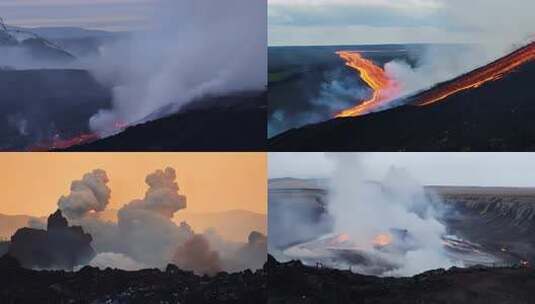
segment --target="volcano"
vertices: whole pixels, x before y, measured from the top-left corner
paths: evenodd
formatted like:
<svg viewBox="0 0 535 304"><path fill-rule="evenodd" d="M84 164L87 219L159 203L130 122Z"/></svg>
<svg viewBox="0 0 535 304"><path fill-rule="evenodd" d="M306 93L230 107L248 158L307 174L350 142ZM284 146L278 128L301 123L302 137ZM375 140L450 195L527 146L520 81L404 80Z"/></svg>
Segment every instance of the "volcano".
<svg viewBox="0 0 535 304"><path fill-rule="evenodd" d="M325 122L287 131L269 140L270 149L274 151L459 151L533 151L535 147L535 126L532 122L532 118L535 113L535 93L529 88L535 79L535 43L532 43L498 60L452 80L439 84L428 90L392 102L401 106L389 110L351 117L340 117Z"/></svg>
<svg viewBox="0 0 535 304"><path fill-rule="evenodd" d="M56 145L52 150L81 152L118 151L157 151L222 151L226 152L239 151L265 151L266 135L267 131L266 120L266 104L267 96L266 92L245 92L215 97L207 97L193 102L176 113L123 128L122 132L106 138L94 138L89 135L81 138L77 137L63 146ZM155 117L161 117L157 112Z"/></svg>

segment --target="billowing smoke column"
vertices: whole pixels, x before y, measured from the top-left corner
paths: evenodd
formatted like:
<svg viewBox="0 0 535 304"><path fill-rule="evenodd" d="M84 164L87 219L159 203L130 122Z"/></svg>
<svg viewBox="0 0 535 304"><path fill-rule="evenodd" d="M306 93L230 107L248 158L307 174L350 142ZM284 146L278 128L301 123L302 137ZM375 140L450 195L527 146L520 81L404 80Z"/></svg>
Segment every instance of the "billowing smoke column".
<svg viewBox="0 0 535 304"><path fill-rule="evenodd" d="M178 248L175 254L174 261L175 264L182 269L187 270L194 270L198 272L212 275L222 271L220 256L217 252L212 250L209 241L201 235L195 235Z"/></svg>
<svg viewBox="0 0 535 304"><path fill-rule="evenodd" d="M176 174L174 169L168 167L165 171L159 170L147 176L146 182L149 187L144 199L132 201L121 208L118 213L118 223L119 233L122 237L128 252L133 258L149 265L157 265L163 261L170 261L176 247L192 236L192 231L188 225L177 226L172 220L173 215L180 210L186 208L186 198L178 193L179 188L176 182Z"/></svg>
<svg viewBox="0 0 535 304"><path fill-rule="evenodd" d="M404 170L392 168L381 184L370 182L366 166L359 155L353 154L331 154L330 157L336 162L336 169L333 175L329 205L329 212L334 219L334 232L343 236L341 241L350 240L358 244L359 248L369 253L376 258L386 261L393 269L382 274L387 275L413 275L429 269L452 266L453 264L446 255L443 245L442 237L446 232L445 227L436 219L432 201L425 194L423 188L407 174Z"/></svg>
<svg viewBox="0 0 535 304"><path fill-rule="evenodd" d="M105 171L101 170L94 170L93 172L85 174L81 180L73 181L70 188L71 192L68 196L63 196L59 199L58 206L59 208L66 217L70 219L78 219L84 217L90 212L100 212L105 210L109 202L111 191L107 185L109 180Z"/></svg>
<svg viewBox="0 0 535 304"><path fill-rule="evenodd" d="M113 87L113 110L103 110L92 118L90 124L93 130L103 134L113 131L117 128L117 123L130 124L156 118L177 110L185 104L208 95L219 95L234 92L257 90L264 90L267 84L266 70L267 66L267 9L266 2L262 0L229 0L223 1L201 0L156 0L154 4L150 29L140 33L132 34L131 39L101 49L102 58L90 67L102 82Z"/></svg>
<svg viewBox="0 0 535 304"><path fill-rule="evenodd" d="M261 253L257 235L245 245L231 243L218 238L218 242L212 242L205 236L194 232L188 224L184 222L178 225L172 220L176 212L186 208L186 197L179 193L179 187L176 181L176 172L172 167L164 170L158 170L148 175L145 181L149 187L143 199L138 199L124 205L117 213L118 223L104 221L100 215L108 205L111 191L107 184L109 180L105 171L97 170L87 174L81 179L72 183L70 195L59 198L58 205L69 221L83 227L93 238L93 246L98 254L89 264L101 268L112 267L133 270L149 267L163 268L169 263L176 263L183 268L201 274L214 274L220 270L237 271L254 267L261 267L266 257L265 245ZM242 260L246 260L241 265L238 261ZM220 254L225 260L219 260Z"/></svg>

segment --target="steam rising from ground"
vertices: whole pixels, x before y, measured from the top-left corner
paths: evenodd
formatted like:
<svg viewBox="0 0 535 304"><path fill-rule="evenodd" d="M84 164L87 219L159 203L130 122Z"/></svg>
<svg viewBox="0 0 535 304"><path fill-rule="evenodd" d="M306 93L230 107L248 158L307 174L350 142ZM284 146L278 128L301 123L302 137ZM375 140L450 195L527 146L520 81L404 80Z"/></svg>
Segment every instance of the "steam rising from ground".
<svg viewBox="0 0 535 304"><path fill-rule="evenodd" d="M530 13L535 7L532 1L526 0L515 1L515 5L499 0L477 0L468 2L460 0L446 0L440 1L439 12L443 22L451 26L455 25L457 31L461 32L466 38L464 42L470 44L445 46L435 45L426 46L424 53L419 55L419 60L414 68L404 62L394 61L385 65L386 72L402 86L401 96L429 88L433 85L464 74L476 68L489 63L526 44L533 39L535 32L535 22Z"/></svg>
<svg viewBox="0 0 535 304"><path fill-rule="evenodd" d="M145 32L132 35L131 39L101 49L102 57L93 68L96 75L102 82L113 86L113 110L103 110L92 118L90 124L93 130L105 133L115 128L115 123L119 122L128 124L145 120L150 115L168 106L167 112L178 109L187 103L207 95L218 95L231 92L253 90L264 90L267 84L267 35L266 31L267 17L265 0L233 0L221 1L199 0L158 0L154 7L151 29Z"/></svg>
<svg viewBox="0 0 535 304"><path fill-rule="evenodd" d="M135 200L124 205L118 212L118 223L103 220L100 215L109 203L111 191L107 184L109 180L105 171L97 170L87 174L80 180L74 181L71 186L71 193L67 196L61 197L58 203L59 208L70 222L82 226L84 230L92 235L93 239L92 245L98 254L89 265L104 268L108 267L134 270L146 267L164 268L168 263L175 262L186 269L202 274L213 274L220 270L233 271L255 268L266 260L266 249L254 252L255 259L262 261L256 264L249 260L243 264L237 265L251 250L242 251L253 245L250 240L247 244L237 244L218 238L218 242L212 242L208 236L195 233L187 223L175 224L172 219L176 212L186 208L186 197L179 193L179 187L176 181L176 172L173 168L158 170L145 177L148 188L144 198ZM222 261L218 260L220 255L231 258Z"/></svg>
<svg viewBox="0 0 535 304"><path fill-rule="evenodd" d="M270 235L269 250L278 260L298 259L310 265L319 263L329 267L347 269L364 274L384 276L411 276L431 269L446 268L463 263L463 257L452 255L444 244L447 237L447 230L441 220L442 212L440 201L410 176L406 170L392 167L384 177L377 182L376 170L366 164L366 154L341 153L327 155L334 166L329 175L329 185L307 183L285 179L278 181L282 186L274 184L270 192Z"/></svg>
<svg viewBox="0 0 535 304"><path fill-rule="evenodd" d="M140 270L147 267L146 266L135 261L126 255L114 253L100 253L90 262L90 266L98 268L102 270L107 268L127 270L128 271L133 271Z"/></svg>
<svg viewBox="0 0 535 304"><path fill-rule="evenodd" d="M446 255L443 245L442 237L446 232L445 226L437 220L432 201L425 195L423 187L413 180L405 170L392 168L380 185L370 182L365 163L357 154L330 154L336 165L332 180L331 195L329 202L329 213L334 217L334 232L346 234L354 241L368 251L385 259L393 265L397 265L393 271L384 274L393 275L413 275L431 269L452 266L453 264ZM377 239L378 235L389 235L392 239L391 248L377 246ZM395 231L402 231L405 236L397 244Z"/></svg>

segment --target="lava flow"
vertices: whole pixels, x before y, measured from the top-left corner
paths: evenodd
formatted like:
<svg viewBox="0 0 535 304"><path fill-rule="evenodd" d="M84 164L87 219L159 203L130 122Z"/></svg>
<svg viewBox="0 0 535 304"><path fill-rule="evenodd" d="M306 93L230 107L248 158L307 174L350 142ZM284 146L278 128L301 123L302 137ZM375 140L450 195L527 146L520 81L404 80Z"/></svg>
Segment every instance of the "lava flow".
<svg viewBox="0 0 535 304"><path fill-rule="evenodd" d="M364 58L359 52L353 51L340 51L336 54L346 61L346 65L358 71L362 80L373 90L373 94L371 98L354 107L345 110L336 115L336 117L352 117L366 114L384 105L398 95L399 91L399 86L395 81L389 78L384 69L376 65L370 60Z"/></svg>
<svg viewBox="0 0 535 304"><path fill-rule="evenodd" d="M380 234L376 236L373 241L373 244L378 247L384 247L390 245L392 242L392 237L388 234Z"/></svg>
<svg viewBox="0 0 535 304"><path fill-rule="evenodd" d="M31 152L42 152L55 150L60 149L66 149L74 146L92 143L93 142L102 138L99 134L95 133L83 133L81 134L67 139L63 139L60 134L57 134L49 140L35 144L28 149ZM113 124L115 132L122 131L130 126L127 123L122 121L117 121Z"/></svg>
<svg viewBox="0 0 535 304"><path fill-rule="evenodd" d="M488 82L497 80L512 72L520 66L528 62L535 60L535 41L522 48L485 66L468 73L417 96L417 100L413 104L420 106L426 106L440 101L456 93L466 90L480 87Z"/></svg>
<svg viewBox="0 0 535 304"><path fill-rule="evenodd" d="M89 133L87 134L83 134L67 139L63 139L58 135L54 136L50 142L42 142L35 145L29 148L29 151L34 152L43 152L60 149L66 149L70 147L83 144L90 143L99 139L101 137L94 133Z"/></svg>

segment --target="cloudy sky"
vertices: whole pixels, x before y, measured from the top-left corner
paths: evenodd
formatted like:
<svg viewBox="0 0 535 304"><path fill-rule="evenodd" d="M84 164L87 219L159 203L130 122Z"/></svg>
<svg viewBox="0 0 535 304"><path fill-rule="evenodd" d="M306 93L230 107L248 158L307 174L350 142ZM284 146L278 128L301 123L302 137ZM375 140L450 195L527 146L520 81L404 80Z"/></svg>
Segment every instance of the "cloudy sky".
<svg viewBox="0 0 535 304"><path fill-rule="evenodd" d="M531 15L535 8L535 1L524 0L505 1L501 0L324 0L269 0L269 45L319 45L430 42L477 42L497 39L499 35L506 35L512 32L521 36L526 35L526 30L531 32L535 23Z"/></svg>
<svg viewBox="0 0 535 304"><path fill-rule="evenodd" d="M79 179L86 173L100 168L106 171L110 180L109 186L112 190L109 208L118 209L134 199L143 197L147 188L145 177L156 170L171 167L175 168L177 175L177 181L182 194L187 195L189 212L213 212L238 209L251 211L265 214L267 209L266 178L266 156L262 153L64 153L0 153L2 195L0 214L23 214L41 216L52 213L56 209L59 197L69 193L71 182Z"/></svg>
<svg viewBox="0 0 535 304"><path fill-rule="evenodd" d="M391 166L406 168L413 177L423 184L442 185L506 186L521 187L535 187L535 153L365 153L360 155L371 175L369 178L380 180ZM333 161L323 153L269 153L269 178L284 177L299 177L303 178L320 177L327 177L333 173Z"/></svg>
<svg viewBox="0 0 535 304"><path fill-rule="evenodd" d="M159 0L0 0L0 16L4 18L6 23L12 25L30 27L67 26L71 26L114 31L132 30L144 28L149 12Z"/></svg>

